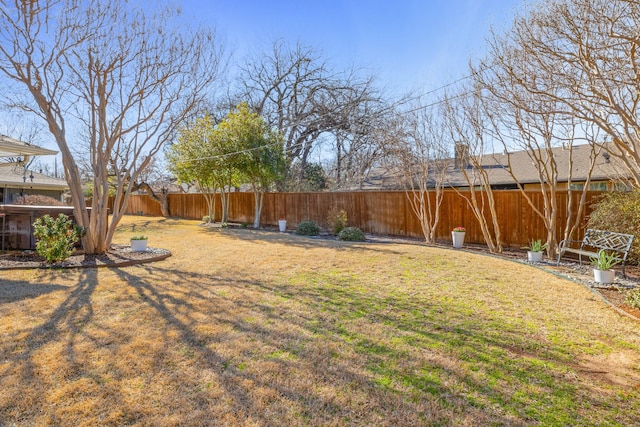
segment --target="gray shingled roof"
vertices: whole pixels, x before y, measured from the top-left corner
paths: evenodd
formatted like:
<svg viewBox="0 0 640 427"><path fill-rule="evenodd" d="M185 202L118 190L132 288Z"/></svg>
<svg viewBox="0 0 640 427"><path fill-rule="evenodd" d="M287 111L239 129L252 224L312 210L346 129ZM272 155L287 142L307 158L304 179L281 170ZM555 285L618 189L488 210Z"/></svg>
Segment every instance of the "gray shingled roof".
<svg viewBox="0 0 640 427"><path fill-rule="evenodd" d="M491 184L496 185L514 184L516 182L508 171L509 160L517 179L521 184L540 183L537 167L527 151L519 151L507 154L490 154L483 156L482 161L483 168L487 171ZM572 181L585 181L589 170L591 151L590 145L574 145L571 150L560 147L553 149L552 152L558 168L558 182L567 182L569 177L569 165L572 160ZM612 156L608 155L608 151L603 149L597 156L591 179L593 181L616 179L624 175L624 168L619 160ZM452 160L448 173L448 180L451 186L466 186L467 184L460 170L454 167L454 163ZM546 152L541 154L546 157Z"/></svg>
<svg viewBox="0 0 640 427"><path fill-rule="evenodd" d="M24 179L24 174L21 168L19 168L14 165L0 165L0 186L5 186L15 188L28 188L39 189L62 190L66 190L68 187L66 180L52 177L32 171L27 171L26 178L26 182ZM33 174L33 181L29 178Z"/></svg>
<svg viewBox="0 0 640 427"><path fill-rule="evenodd" d="M483 156L482 164L489 177L492 185L512 185L516 182L508 171L509 157L517 179L522 184L540 183L540 179L535 164L526 151L519 151L508 154L488 154ZM552 150L558 169L558 182L568 182L569 159L571 154L573 163L572 172L572 182L582 182L586 180L590 162L591 147L587 145L576 145L570 150L559 147ZM625 170L620 160L608 154L608 150L602 149L596 158L596 162L591 177L592 181L603 181L625 177ZM382 166L373 170L365 181L362 189L401 189L397 176L399 172L389 167ZM468 186L460 169L456 165L455 159L449 159L447 171L447 186L462 187ZM432 180L431 185L435 185Z"/></svg>

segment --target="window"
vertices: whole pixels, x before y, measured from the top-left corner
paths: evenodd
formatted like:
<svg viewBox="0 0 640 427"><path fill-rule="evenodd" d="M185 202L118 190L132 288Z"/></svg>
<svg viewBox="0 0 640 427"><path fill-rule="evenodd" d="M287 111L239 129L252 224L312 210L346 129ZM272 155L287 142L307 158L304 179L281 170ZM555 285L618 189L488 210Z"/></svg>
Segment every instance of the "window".
<svg viewBox="0 0 640 427"><path fill-rule="evenodd" d="M584 184L582 183L578 184L574 183L571 183L570 186L570 190L582 191L584 188Z"/></svg>
<svg viewBox="0 0 640 427"><path fill-rule="evenodd" d="M608 183L606 182L591 182L590 185L589 189L592 191L608 191Z"/></svg>
<svg viewBox="0 0 640 427"><path fill-rule="evenodd" d="M633 191L633 186L627 183L620 182L616 182L615 184L614 182L614 191L626 192L630 192Z"/></svg>

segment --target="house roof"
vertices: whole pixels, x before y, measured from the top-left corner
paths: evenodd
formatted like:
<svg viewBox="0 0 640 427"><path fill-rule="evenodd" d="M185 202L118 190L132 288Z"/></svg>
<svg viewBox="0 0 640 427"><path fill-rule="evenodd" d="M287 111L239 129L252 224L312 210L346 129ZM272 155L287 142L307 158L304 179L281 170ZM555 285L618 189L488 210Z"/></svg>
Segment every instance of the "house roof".
<svg viewBox="0 0 640 427"><path fill-rule="evenodd" d="M510 153L484 155L481 160L482 167L487 172L491 185L502 185L515 184L516 181L509 171L510 164L518 183L524 184L539 183L540 178L533 152L524 150ZM591 145L576 145L569 148L558 147L551 150L552 154L557 166L558 175L557 182L568 182L571 170L571 180L578 182L585 181L588 175L591 161L592 149ZM619 179L625 176L624 168L619 159L610 155L606 146L596 155L595 164L591 176L591 181L598 181L614 179ZM446 175L449 186L468 186L460 169L455 167L455 161L451 161ZM546 152L534 153L545 161L547 156Z"/></svg>
<svg viewBox="0 0 640 427"><path fill-rule="evenodd" d="M25 188L55 190L66 190L68 187L66 180L52 177L36 172L27 170L26 175L23 169L13 164L8 164L4 165L0 165L0 187ZM33 176L33 180L31 180L31 176Z"/></svg>
<svg viewBox="0 0 640 427"><path fill-rule="evenodd" d="M481 162L483 168L487 174L491 185L513 185L517 183L508 170L510 163L518 182L522 184L540 183L540 179L537 167L529 152L523 150L509 153L496 153L483 155ZM575 145L570 149L559 147L552 150L558 171L558 182L567 182L569 178L569 165L572 165L571 181L582 182L586 180L589 171L591 151L591 145ZM606 145L597 155L591 177L591 181L599 181L615 179L622 179L627 175L620 159L610 155ZM385 165L373 169L363 184L362 189L400 189L400 173L394 166ZM465 187L469 185L455 159L447 159L446 181L445 186L456 187ZM429 184L435 187L435 178L430 175ZM546 152L540 154L546 157Z"/></svg>
<svg viewBox="0 0 640 427"><path fill-rule="evenodd" d="M47 149L35 146L4 135L0 135L0 157L24 156L41 155L53 155L57 154L57 151Z"/></svg>

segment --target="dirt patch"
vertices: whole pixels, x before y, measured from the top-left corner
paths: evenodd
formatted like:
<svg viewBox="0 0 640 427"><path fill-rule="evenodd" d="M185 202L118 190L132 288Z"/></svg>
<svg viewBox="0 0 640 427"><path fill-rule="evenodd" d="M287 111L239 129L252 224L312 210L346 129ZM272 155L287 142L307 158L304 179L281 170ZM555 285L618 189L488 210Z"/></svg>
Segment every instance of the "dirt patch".
<svg viewBox="0 0 640 427"><path fill-rule="evenodd" d="M125 245L112 245L110 250L104 254L86 254L78 251L64 261L51 264L48 263L34 251L14 251L0 255L0 270L5 269L55 268L80 268L124 266L157 261L164 259L171 256L171 252L167 250L158 248L147 248L147 250L140 252L133 252L129 246Z"/></svg>
<svg viewBox="0 0 640 427"><path fill-rule="evenodd" d="M640 372L633 368L640 363L636 354L629 352L615 352L607 355L589 356L583 359L580 364L576 367L576 372L580 375L590 378L598 382L618 386L640 389Z"/></svg>
<svg viewBox="0 0 640 427"><path fill-rule="evenodd" d="M626 296L625 294L625 290L609 288L601 288L595 290L598 292L608 301L615 306L640 320L640 309L635 308L628 305L625 300Z"/></svg>

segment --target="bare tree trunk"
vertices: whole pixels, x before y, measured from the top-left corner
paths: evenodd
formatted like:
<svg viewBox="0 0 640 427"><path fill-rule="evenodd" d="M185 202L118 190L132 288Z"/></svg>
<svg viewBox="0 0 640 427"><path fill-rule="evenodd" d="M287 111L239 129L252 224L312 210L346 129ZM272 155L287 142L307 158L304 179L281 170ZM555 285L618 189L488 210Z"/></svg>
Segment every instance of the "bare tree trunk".
<svg viewBox="0 0 640 427"><path fill-rule="evenodd" d="M117 225L125 212L132 189L130 183L137 181L141 173L184 120L199 106L216 76L221 57L212 33L201 30L191 33L183 26L172 21L175 15L167 8L152 16L144 9L121 2L63 0L59 2L5 2L0 10L0 73L3 88L10 88L14 92L2 94L16 100L14 107L31 112L45 121L60 150L77 223L87 231L81 242L87 253L103 253L109 249ZM93 201L90 216L85 205L82 177L78 165L86 159L90 168L88 172L92 179ZM71 135L71 139L85 142L84 152L76 158L69 148L67 131L69 127L83 136ZM116 188L111 218L108 214L110 185Z"/></svg>
<svg viewBox="0 0 640 427"><path fill-rule="evenodd" d="M169 202L169 193L167 188L161 188L159 193L155 192L151 186L147 182L144 182L134 185L133 191L140 189L145 190L151 198L153 200L160 204L161 211L161 215L166 218L170 217Z"/></svg>

